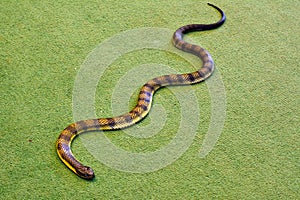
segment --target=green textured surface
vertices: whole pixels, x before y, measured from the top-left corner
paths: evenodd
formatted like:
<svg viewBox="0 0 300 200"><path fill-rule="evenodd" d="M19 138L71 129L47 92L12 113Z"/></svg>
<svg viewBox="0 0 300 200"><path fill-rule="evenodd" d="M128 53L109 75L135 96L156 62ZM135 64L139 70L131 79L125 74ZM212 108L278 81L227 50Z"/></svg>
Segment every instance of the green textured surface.
<svg viewBox="0 0 300 200"><path fill-rule="evenodd" d="M80 140L76 139L73 149L79 159L93 167L97 177L93 182L82 180L68 170L58 158L55 149L55 142L61 130L72 121L72 94L74 81L81 64L96 45L120 32L141 27L159 27L174 30L182 25L192 23L210 23L218 19L216 12L206 5L206 1L181 1L177 0L157 1L57 1L0 1L0 75L1 88L0 111L1 115L0 138L0 156L1 160L0 183L0 199L146 199L241 199L300 199L300 138L299 134L300 68L299 64L300 36L299 1L268 0L254 1L212 1L226 12L227 21L222 28L210 32L189 34L194 41L204 46L212 55L222 76L226 91L227 113L225 125L217 144L211 153L202 160L197 156L209 123L210 102L207 87L203 84L193 86L199 96L202 116L197 135L192 145L179 160L156 172L139 174L121 172L101 164L85 149ZM109 99L112 91L110 86L120 75L115 63L107 74L105 84L97 88L97 111L110 114ZM173 137L167 134L174 126L166 126L165 132L149 143L145 142L145 149L152 150L164 145ZM141 60L164 60L164 56L168 57L170 63L176 65L176 56L169 56L159 52L146 54L136 52L136 56ZM124 140L132 139L121 132L109 137L125 149L133 150L141 148L142 145L138 139L135 147L128 146ZM161 90L155 97L155 103L167 104L169 90ZM118 60L124 72L132 66L130 59L126 61ZM170 119L176 122L176 118L168 115ZM176 107L168 112L176 112ZM132 88L135 92L139 88Z"/></svg>

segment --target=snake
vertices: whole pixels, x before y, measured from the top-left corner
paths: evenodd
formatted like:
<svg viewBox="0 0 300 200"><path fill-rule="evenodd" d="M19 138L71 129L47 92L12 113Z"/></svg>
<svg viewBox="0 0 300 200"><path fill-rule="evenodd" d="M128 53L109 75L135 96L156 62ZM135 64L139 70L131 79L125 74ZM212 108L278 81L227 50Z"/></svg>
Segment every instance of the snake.
<svg viewBox="0 0 300 200"><path fill-rule="evenodd" d="M202 67L195 72L183 74L170 74L157 77L150 80L143 85L139 93L136 106L129 112L119 116L108 118L88 119L75 122L66 127L59 136L56 142L56 147L57 153L62 162L71 170L80 177L87 180L93 180L95 176L94 171L91 167L83 165L81 162L76 159L71 150L71 144L75 137L85 132L93 131L122 129L135 124L143 119L149 113L151 106L154 93L159 89L165 86L178 85L189 85L201 82L211 76L214 70L214 62L211 55L203 48L197 45L185 42L183 39L184 34L196 31L202 31L215 29L221 26L225 22L226 18L225 13L218 7L212 4L208 3L208 5L214 8L221 14L221 18L218 22L210 24L191 24L180 27L174 33L172 37L172 43L176 48L185 52L193 54L202 60Z"/></svg>

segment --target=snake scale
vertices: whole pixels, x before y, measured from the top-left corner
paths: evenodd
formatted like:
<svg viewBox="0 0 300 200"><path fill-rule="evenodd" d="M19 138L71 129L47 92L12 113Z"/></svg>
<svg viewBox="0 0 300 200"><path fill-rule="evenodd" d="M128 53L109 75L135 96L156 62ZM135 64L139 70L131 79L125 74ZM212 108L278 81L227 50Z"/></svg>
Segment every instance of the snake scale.
<svg viewBox="0 0 300 200"><path fill-rule="evenodd" d="M198 83L208 78L214 72L214 63L212 57L206 50L199 46L185 42L183 39L184 34L195 31L204 31L218 28L225 22L226 18L225 13L215 5L208 3L208 5L218 10L221 15L221 18L218 22L210 24L191 24L183 26L176 30L172 37L172 41L175 47L181 50L198 56L203 62L202 67L197 71L191 73L181 74L173 74L157 77L149 81L142 86L138 98L137 105L128 113L116 117L108 118L91 119L79 121L71 124L62 131L56 143L56 147L59 157L67 167L80 177L84 179L91 180L95 177L94 172L91 168L80 163L74 156L71 151L71 143L76 136L82 133L90 131L103 130L110 130L121 129L132 125L140 121L147 115L150 110L153 96L156 90L164 86L175 85L185 85Z"/></svg>

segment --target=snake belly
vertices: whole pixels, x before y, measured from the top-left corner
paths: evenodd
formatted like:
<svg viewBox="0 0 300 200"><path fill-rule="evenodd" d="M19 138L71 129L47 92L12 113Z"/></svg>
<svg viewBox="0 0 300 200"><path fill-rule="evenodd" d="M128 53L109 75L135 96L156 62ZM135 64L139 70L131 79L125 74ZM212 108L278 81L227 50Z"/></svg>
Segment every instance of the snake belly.
<svg viewBox="0 0 300 200"><path fill-rule="evenodd" d="M71 148L71 143L76 136L82 133L90 131L105 130L111 130L122 129L132 125L140 121L147 115L150 110L153 97L155 91L164 86L175 85L186 85L198 83L208 78L214 72L214 63L210 54L200 46L188 43L183 40L183 35L190 32L197 31L204 31L218 28L225 22L226 18L225 13L220 8L208 3L208 5L213 7L218 10L221 15L221 19L217 22L212 24L190 24L181 27L174 32L172 39L174 46L179 49L186 52L191 53L199 57L203 63L201 68L195 72L183 74L173 74L161 76L148 81L141 88L136 106L128 113L116 117L108 118L89 119L76 122L71 124L62 131L56 143L57 152L59 157L66 166L81 178L91 180L95 177L94 172L90 167L84 165L77 160L72 153Z"/></svg>

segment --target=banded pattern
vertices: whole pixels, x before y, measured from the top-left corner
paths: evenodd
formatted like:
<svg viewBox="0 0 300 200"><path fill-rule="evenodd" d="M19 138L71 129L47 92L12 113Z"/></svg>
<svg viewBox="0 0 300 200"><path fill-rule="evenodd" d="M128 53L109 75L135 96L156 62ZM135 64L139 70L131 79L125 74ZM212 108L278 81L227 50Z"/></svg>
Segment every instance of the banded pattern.
<svg viewBox="0 0 300 200"><path fill-rule="evenodd" d="M223 11L217 7L211 4L207 4L218 10L221 15L221 19L217 22L213 24L192 24L181 27L174 32L172 40L175 47L186 52L192 53L197 56L202 60L203 64L201 68L195 72L184 74L174 74L157 77L144 84L140 91L137 104L133 110L126 114L111 118L104 118L84 120L73 123L64 129L60 135L56 143L57 151L58 154L63 163L76 174L82 178L90 180L94 178L94 173L91 168L80 163L73 155L70 148L72 140L78 135L84 132L99 130L112 130L125 128L138 122L144 118L148 113L151 107L152 99L155 91L164 86L173 85L185 85L198 83L208 78L213 73L214 67L214 63L212 57L206 50L199 46L183 41L183 34L194 31L201 31L214 29L220 27L225 22L226 17Z"/></svg>

